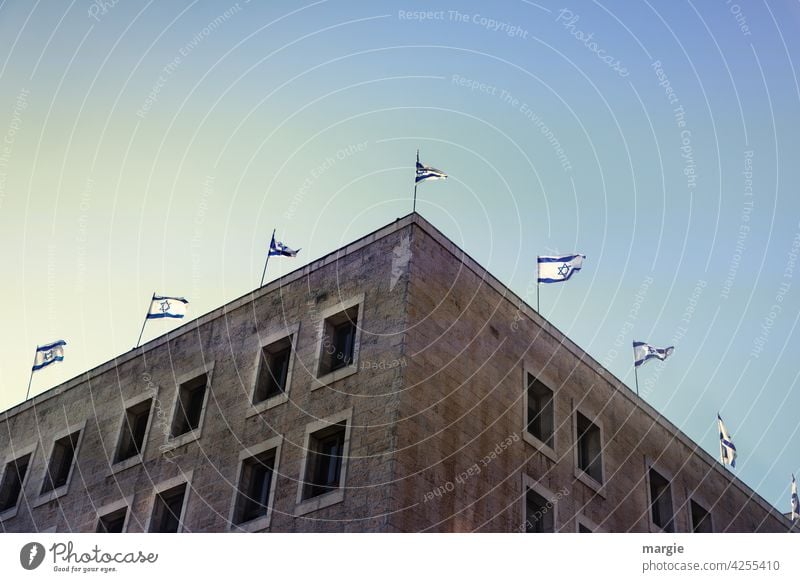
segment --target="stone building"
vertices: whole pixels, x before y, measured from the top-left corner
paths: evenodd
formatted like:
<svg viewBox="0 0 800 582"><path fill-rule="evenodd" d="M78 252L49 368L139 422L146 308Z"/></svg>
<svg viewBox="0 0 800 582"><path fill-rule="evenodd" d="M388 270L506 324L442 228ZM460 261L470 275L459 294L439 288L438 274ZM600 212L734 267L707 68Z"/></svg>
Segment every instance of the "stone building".
<svg viewBox="0 0 800 582"><path fill-rule="evenodd" d="M788 531L789 521L417 214L412 214L144 345L0 414L0 526L3 531L186 531L509 532Z"/></svg>

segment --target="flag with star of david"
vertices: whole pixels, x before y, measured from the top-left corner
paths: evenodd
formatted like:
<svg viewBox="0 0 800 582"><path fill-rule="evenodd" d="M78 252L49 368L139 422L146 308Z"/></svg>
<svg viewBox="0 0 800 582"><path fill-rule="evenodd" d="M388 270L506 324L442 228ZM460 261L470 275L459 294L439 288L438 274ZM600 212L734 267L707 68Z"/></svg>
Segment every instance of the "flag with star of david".
<svg viewBox="0 0 800 582"><path fill-rule="evenodd" d="M732 442L732 438L718 412L718 424L720 443L720 460L723 465L729 465L734 468L737 455L736 448Z"/></svg>
<svg viewBox="0 0 800 582"><path fill-rule="evenodd" d="M181 318L185 317L188 304L188 300L182 297L170 297L153 295L150 307L147 314L147 319L162 318Z"/></svg>
<svg viewBox="0 0 800 582"><path fill-rule="evenodd" d="M800 500L798 496L797 486L794 474L792 474L791 491L791 520L794 521L800 516Z"/></svg>
<svg viewBox="0 0 800 582"><path fill-rule="evenodd" d="M633 341L634 359L634 364L637 368L651 359L655 358L663 361L675 351L673 345L665 348L657 348L647 343Z"/></svg>
<svg viewBox="0 0 800 582"><path fill-rule="evenodd" d="M63 361L64 357L64 347L67 343L63 340L59 340L42 346L37 346L34 363L31 371L37 371L53 363Z"/></svg>
<svg viewBox="0 0 800 582"><path fill-rule="evenodd" d="M571 277L573 273L581 269L583 261L586 257L581 254L572 254L561 256L539 256L537 260L538 264L538 283L554 283L566 281Z"/></svg>

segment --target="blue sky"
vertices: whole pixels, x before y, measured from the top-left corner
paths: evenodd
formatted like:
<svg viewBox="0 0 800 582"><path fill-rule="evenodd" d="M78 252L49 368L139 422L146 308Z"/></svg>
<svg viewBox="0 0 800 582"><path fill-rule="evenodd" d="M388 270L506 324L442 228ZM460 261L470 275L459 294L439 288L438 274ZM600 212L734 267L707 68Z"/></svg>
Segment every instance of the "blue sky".
<svg viewBox="0 0 800 582"><path fill-rule="evenodd" d="M641 368L640 382L650 403L716 457L716 411L721 412L741 453L736 474L784 512L788 507L790 472L800 470L797 448L799 274L800 201L796 195L800 98L797 76L799 5L786 3L680 2L481 3L477 2L193 2L148 3L125 0L116 4L3 2L0 13L0 253L6 271L4 333L0 338L0 409L23 400L34 346L61 337L69 341L65 362L35 376L35 394L132 348L151 292L186 295L195 317L245 293L257 283L272 228L308 262L410 211L414 154L451 174L448 182L421 186L418 211L530 303L536 255L577 251L588 255L583 271L568 284L542 289L543 314L632 387L631 340L677 346L667 366ZM274 260L269 276L277 277L300 263ZM145 331L145 341L170 328L159 321Z"/></svg>

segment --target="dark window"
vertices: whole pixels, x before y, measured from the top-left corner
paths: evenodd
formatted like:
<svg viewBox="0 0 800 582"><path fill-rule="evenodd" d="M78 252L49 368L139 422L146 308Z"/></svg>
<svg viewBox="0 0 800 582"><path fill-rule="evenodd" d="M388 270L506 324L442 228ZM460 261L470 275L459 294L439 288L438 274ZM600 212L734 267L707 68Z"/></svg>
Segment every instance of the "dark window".
<svg viewBox="0 0 800 582"><path fill-rule="evenodd" d="M674 532L673 515L670 482L652 468L649 470L650 491L652 522L666 532Z"/></svg>
<svg viewBox="0 0 800 582"><path fill-rule="evenodd" d="M182 384L179 389L179 393L175 415L173 422L171 436L176 437L189 432L198 428L205 398L207 382L207 375L203 374Z"/></svg>
<svg viewBox="0 0 800 582"><path fill-rule="evenodd" d="M354 306L325 320L320 369L321 376L352 364L354 359L355 340L357 328L358 306Z"/></svg>
<svg viewBox="0 0 800 582"><path fill-rule="evenodd" d="M26 473L30 462L31 455L29 454L7 463L3 474L2 483L0 483L0 512L13 508L17 505Z"/></svg>
<svg viewBox="0 0 800 582"><path fill-rule="evenodd" d="M526 533L551 533L555 531L554 518L554 506L530 487L526 492L525 502L526 516L525 529Z"/></svg>
<svg viewBox="0 0 800 582"><path fill-rule="evenodd" d="M712 533L713 531L711 517L710 513L704 508L693 500L690 500L690 507L692 523L692 531L695 533Z"/></svg>
<svg viewBox="0 0 800 582"><path fill-rule="evenodd" d="M303 498L307 499L324 494L339 487L346 426L343 422L332 427L324 429L310 435Z"/></svg>
<svg viewBox="0 0 800 582"><path fill-rule="evenodd" d="M152 400L149 399L126 410L121 433L119 447L115 462L119 462L135 456L141 453L145 435L150 415Z"/></svg>
<svg viewBox="0 0 800 582"><path fill-rule="evenodd" d="M53 490L66 484L69 476L74 459L78 440L81 432L79 431L61 438L55 441L48 466L48 468L41 492L44 493Z"/></svg>
<svg viewBox="0 0 800 582"><path fill-rule="evenodd" d="M588 527L582 523L578 523L578 533L592 533L592 530Z"/></svg>
<svg viewBox="0 0 800 582"><path fill-rule="evenodd" d="M254 393L253 403L255 404L286 392L290 358L292 348L291 337L288 337L262 348L257 381Z"/></svg>
<svg viewBox="0 0 800 582"><path fill-rule="evenodd" d="M539 440L552 448L554 435L554 421L553 392L537 379L528 374L528 379L527 398L528 402L527 417L527 431Z"/></svg>
<svg viewBox="0 0 800 582"><path fill-rule="evenodd" d="M124 526L127 513L127 507L123 507L113 512L100 517L97 524L96 533L122 533Z"/></svg>
<svg viewBox="0 0 800 582"><path fill-rule="evenodd" d="M180 485L163 492L156 495L149 531L159 533L176 533L179 529L186 488L186 483Z"/></svg>
<svg viewBox="0 0 800 582"><path fill-rule="evenodd" d="M579 412L576 413L578 448L578 467L596 481L602 484L602 449L600 429Z"/></svg>
<svg viewBox="0 0 800 582"><path fill-rule="evenodd" d="M267 515L270 492L272 485L275 457L275 451L272 450L244 460L242 464L234 520L235 524L241 524L263 516Z"/></svg>

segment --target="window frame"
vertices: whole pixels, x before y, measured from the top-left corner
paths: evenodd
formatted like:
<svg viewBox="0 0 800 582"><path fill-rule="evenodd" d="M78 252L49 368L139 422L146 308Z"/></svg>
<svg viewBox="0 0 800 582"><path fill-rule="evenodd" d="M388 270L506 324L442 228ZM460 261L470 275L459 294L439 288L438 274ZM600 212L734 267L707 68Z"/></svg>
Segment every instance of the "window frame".
<svg viewBox="0 0 800 582"><path fill-rule="evenodd" d="M317 341L314 368L314 379L312 383L311 390L319 389L358 372L361 342L361 334L363 326L363 318L365 298L365 294L363 293L323 309L315 319ZM338 314L357 306L358 310L353 347L353 355L351 364L320 375L322 368L326 321Z"/></svg>
<svg viewBox="0 0 800 582"><path fill-rule="evenodd" d="M305 428L304 444L296 497L295 512L296 517L339 503L343 501L346 488L347 469L349 462L350 454L353 408L351 407L320 420L307 424ZM342 449L342 465L340 470L339 485L335 490L307 499L302 498L308 467L309 457L311 452L309 447L311 436L315 433L345 421L345 431Z"/></svg>
<svg viewBox="0 0 800 582"><path fill-rule="evenodd" d="M0 464L0 468L2 468L2 474L0 474L0 485L5 478L6 465L30 454L28 467L20 485L20 492L17 498L15 505L0 513L0 522L13 518L17 515L22 501L30 499L26 494L25 489L34 467L35 456L38 448L38 442L19 448L13 448L13 443L9 445L10 451Z"/></svg>
<svg viewBox="0 0 800 582"><path fill-rule="evenodd" d="M522 385L523 391L522 430L523 440L540 451L553 462L558 462L558 457L556 451L558 444L556 414L556 390L552 389L550 383L542 379L542 374L538 373L528 365L524 365L523 370ZM553 393L553 399L552 403L553 413L553 447L542 441L534 435L528 432L528 382L529 376L537 380Z"/></svg>
<svg viewBox="0 0 800 582"><path fill-rule="evenodd" d="M126 513L122 529L122 533L126 533L128 529L133 503L133 495L114 502L109 503L101 507L96 510L96 518L94 524L95 526L93 532L98 534L97 529L102 518L108 515L116 512L124 508L126 509Z"/></svg>
<svg viewBox="0 0 800 582"><path fill-rule="evenodd" d="M518 531L521 533L526 533L528 520L527 513L527 496L528 488L532 490L549 502L552 502L553 524L553 532L543 532L546 533L556 533L560 532L559 523L558 503L559 497L538 481L526 473L522 472L522 493L520 497L521 503L521 525Z"/></svg>
<svg viewBox="0 0 800 582"><path fill-rule="evenodd" d="M571 417L572 421L573 451L573 473L575 478L598 494L604 499L606 498L606 483L607 479L606 454L606 446L605 433L602 420L597 416L589 415L582 407L574 407ZM602 481L599 482L580 467L580 463L578 431L578 413L599 429L600 437L600 468Z"/></svg>
<svg viewBox="0 0 800 582"><path fill-rule="evenodd" d="M213 384L213 374L215 363L213 360L188 371L176 378L175 386L176 386L170 417L169 429L166 433L166 442L161 448L161 452L165 453L181 446L199 439L202 435L205 420ZM181 386L204 374L206 375L205 392L197 427L179 435L172 437L172 432L178 411L179 413Z"/></svg>
<svg viewBox="0 0 800 582"><path fill-rule="evenodd" d="M68 493L70 485L79 464L78 461L85 434L86 420L72 425L54 434L47 454L45 457L45 464L41 482L43 487L48 476L53 453L57 441L72 434L79 431L79 436L74 448L74 453L65 484L42 493L40 487L38 497L33 504L34 509L48 502L58 498Z"/></svg>
<svg viewBox="0 0 800 582"><path fill-rule="evenodd" d="M153 423L155 407L158 396L158 388L156 387L154 391L146 392L123 401L123 412L122 417L117 424L117 438L113 453L111 464L111 469L108 476L112 475L131 467L142 463L146 451L150 433ZM138 454L120 461L115 461L119 453L127 418L127 410L151 399L151 404L148 413L148 418L145 430L141 449Z"/></svg>
<svg viewBox="0 0 800 582"><path fill-rule="evenodd" d="M646 460L646 473L645 478L647 489L646 491L648 523L650 532L659 533L678 533L678 529L677 525L678 517L674 483L675 484L674 476L669 472L664 471L661 466L651 461ZM652 469L668 482L672 515L671 521L673 525L673 531L668 531L655 523L653 517L653 502L651 494L651 486L650 473Z"/></svg>
<svg viewBox="0 0 800 582"><path fill-rule="evenodd" d="M184 524L192 488L191 483L192 481L193 469L178 476L165 480L154 486L151 495L151 501L149 505L148 517L144 530L145 533L161 533L150 531L157 499L160 494L185 483L185 489L179 522L177 533L181 533L185 531Z"/></svg>
<svg viewBox="0 0 800 582"><path fill-rule="evenodd" d="M254 532L265 530L270 527L276 489L276 483L279 472L280 458L283 439L283 435L278 435L260 443L242 450L239 455L236 470L235 486L233 492L231 507L228 518L228 531L235 531ZM242 468L244 461L271 450L275 450L274 462L266 515L240 524L234 523L240 486L241 486Z"/></svg>
<svg viewBox="0 0 800 582"><path fill-rule="evenodd" d="M575 524L575 533L601 533L605 530L602 528L595 522L584 514L580 513L576 515ZM590 532L580 532L580 526L582 525L590 530Z"/></svg>
<svg viewBox="0 0 800 582"><path fill-rule="evenodd" d="M708 520L710 524L711 533L715 533L713 514L709 507L711 506L708 504L695 493L690 495L687 500L687 506L689 517L688 521L689 527L689 533L703 533L701 532L694 532L694 526L695 526L692 513L692 503L694 503L707 512Z"/></svg>
<svg viewBox="0 0 800 582"><path fill-rule="evenodd" d="M247 419L288 401L292 383L293 373L295 365L298 336L300 331L300 323L271 332L259 341L254 363L249 395L249 405L246 414ZM264 349L286 338L290 338L291 350L289 360L284 392L273 396L254 404L254 400L262 362L262 353Z"/></svg>

